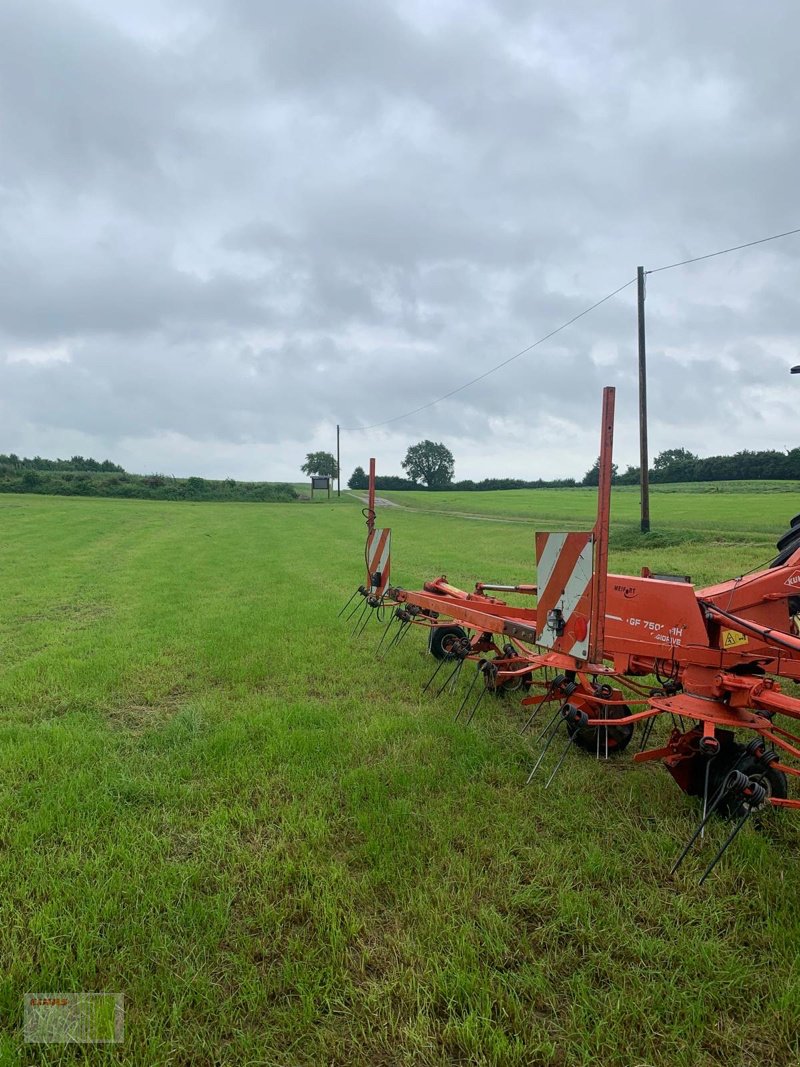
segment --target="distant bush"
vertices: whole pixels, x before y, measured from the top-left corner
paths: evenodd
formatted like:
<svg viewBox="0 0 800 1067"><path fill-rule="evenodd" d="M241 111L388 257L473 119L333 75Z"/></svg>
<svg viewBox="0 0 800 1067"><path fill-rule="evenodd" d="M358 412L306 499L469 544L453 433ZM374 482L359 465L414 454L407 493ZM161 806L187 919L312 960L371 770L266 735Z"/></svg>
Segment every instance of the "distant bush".
<svg viewBox="0 0 800 1067"><path fill-rule="evenodd" d="M86 471L62 469L42 470L15 468L7 463L0 463L0 493L35 493L51 495L73 495L99 497L113 497L161 500L285 502L297 500L299 496L292 486L284 483L260 483L236 482L230 479L215 481L197 477L182 479L153 475L142 476L129 474L111 465L112 471Z"/></svg>
<svg viewBox="0 0 800 1067"><path fill-rule="evenodd" d="M574 478L547 480L540 479L533 481L509 478L490 478L477 482L468 479L436 487L433 491L439 492L458 491L495 491L499 490L573 487L577 484ZM427 487L403 478L392 476L376 477L376 490L412 490L427 491ZM366 475L363 488L367 487ZM356 485L351 484L351 488L357 488ZM355 476L355 471L351 483Z"/></svg>
<svg viewBox="0 0 800 1067"><path fill-rule="evenodd" d="M426 487L403 477L395 476L384 476L375 478L375 485L377 490L416 490L425 489Z"/></svg>
<svg viewBox="0 0 800 1067"><path fill-rule="evenodd" d="M575 479L571 478L548 480L541 479L533 480L527 480L508 478L489 478L478 482L467 480L454 483L446 489L465 491L490 491L520 489L553 488L572 487L576 485Z"/></svg>

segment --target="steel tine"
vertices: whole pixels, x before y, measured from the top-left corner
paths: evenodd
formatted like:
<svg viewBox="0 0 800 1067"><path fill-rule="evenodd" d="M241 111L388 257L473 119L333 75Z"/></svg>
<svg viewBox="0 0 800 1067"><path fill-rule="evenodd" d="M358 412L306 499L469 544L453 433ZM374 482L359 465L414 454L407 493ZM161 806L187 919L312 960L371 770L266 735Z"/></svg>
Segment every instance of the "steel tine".
<svg viewBox="0 0 800 1067"><path fill-rule="evenodd" d="M445 662L448 662L442 658L439 662L433 674L423 688L422 693L426 692L438 674Z"/></svg>
<svg viewBox="0 0 800 1067"><path fill-rule="evenodd" d="M563 720L559 720L551 732L544 747L532 769L526 781L526 785L530 783L542 762L554 739Z"/></svg>
<svg viewBox="0 0 800 1067"><path fill-rule="evenodd" d="M530 727L538 715L545 703L548 703L555 695L550 688L546 693L546 694L538 704L534 705L534 709L526 722L520 730L521 735L525 733Z"/></svg>
<svg viewBox="0 0 800 1067"><path fill-rule="evenodd" d="M524 735L532 725L539 713L543 705L543 702L534 707L534 709L529 717L520 729L520 735Z"/></svg>
<svg viewBox="0 0 800 1067"><path fill-rule="evenodd" d="M458 671L459 672L464 661L459 659L450 674L434 695L438 698L451 681Z"/></svg>
<svg viewBox="0 0 800 1067"><path fill-rule="evenodd" d="M704 820L708 810L709 790L711 765L716 757L716 755L708 757L707 761L704 778L703 807L703 818ZM700 836L704 838L704 828Z"/></svg>
<svg viewBox="0 0 800 1067"><path fill-rule="evenodd" d="M480 676L481 672L480 666L479 665L472 680L454 718L454 722L457 722L468 701L471 694L477 681Z"/></svg>
<svg viewBox="0 0 800 1067"><path fill-rule="evenodd" d="M536 745L537 744L542 741L545 736L549 731L554 722L556 721L561 713L561 706L558 707L551 719L535 740Z"/></svg>
<svg viewBox="0 0 800 1067"><path fill-rule="evenodd" d="M705 826L713 815L722 798L726 792L727 778L719 788L708 808L707 812L686 845L670 871L670 875L674 874L682 863L694 843L704 830Z"/></svg>
<svg viewBox="0 0 800 1067"><path fill-rule="evenodd" d="M359 591L357 588L337 614L337 618L341 617L341 616L357 595L358 595Z"/></svg>
<svg viewBox="0 0 800 1067"><path fill-rule="evenodd" d="M384 656L385 657L393 647L397 646L401 641L405 631L411 624L401 621L400 627L385 651Z"/></svg>
<svg viewBox="0 0 800 1067"><path fill-rule="evenodd" d="M650 735L654 727L656 715L654 715L647 721L643 730L639 752L644 751L646 745L649 741Z"/></svg>
<svg viewBox="0 0 800 1067"><path fill-rule="evenodd" d="M380 650L389 631L393 623L398 622L397 616L393 613L390 618L384 629L376 650L376 658L380 658L379 656Z"/></svg>
<svg viewBox="0 0 800 1067"><path fill-rule="evenodd" d="M568 737L567 745L565 747L556 765L550 775L544 787L546 791L548 789L558 771L561 767L573 743L571 737Z"/></svg>
<svg viewBox="0 0 800 1067"><path fill-rule="evenodd" d="M449 684L449 692L455 692L457 686L465 663L467 659L461 658L455 671L451 676Z"/></svg>
<svg viewBox="0 0 800 1067"><path fill-rule="evenodd" d="M370 606L368 604L365 598L361 614L357 617L356 622L354 626L350 636L354 636L361 622L364 615Z"/></svg>
<svg viewBox="0 0 800 1067"><path fill-rule="evenodd" d="M712 861L706 869L700 880L699 884L702 885L706 879L720 860L727 849L731 844L752 814L755 809L748 808L735 827L729 835Z"/></svg>
<svg viewBox="0 0 800 1067"><path fill-rule="evenodd" d="M534 722L545 702L546 701L542 701L538 704L534 705L534 709L520 730L520 734L524 735Z"/></svg>
<svg viewBox="0 0 800 1067"><path fill-rule="evenodd" d="M378 643L378 647L375 651L375 656L381 651L381 647L391 627L391 623L400 621L393 611L389 617L389 620L383 628L383 632L381 635L381 639Z"/></svg>
<svg viewBox="0 0 800 1067"><path fill-rule="evenodd" d="M359 607L358 601L356 604L346 617L344 622L348 622L357 612ZM366 599L365 597L363 603L366 604Z"/></svg>
<svg viewBox="0 0 800 1067"><path fill-rule="evenodd" d="M411 620L403 624L403 629L398 639L398 644L401 643L404 638L412 626L413 625Z"/></svg>
<svg viewBox="0 0 800 1067"><path fill-rule="evenodd" d="M465 726L469 725L474 717L487 691L485 686L480 692L468 717L465 722Z"/></svg>
<svg viewBox="0 0 800 1067"><path fill-rule="evenodd" d="M371 620L374 614L374 609L370 609L366 614L363 623L358 631L357 636L361 636L370 620Z"/></svg>
<svg viewBox="0 0 800 1067"><path fill-rule="evenodd" d="M450 686L450 692L454 692L459 681L463 668L464 664L466 661L465 659L461 659Z"/></svg>

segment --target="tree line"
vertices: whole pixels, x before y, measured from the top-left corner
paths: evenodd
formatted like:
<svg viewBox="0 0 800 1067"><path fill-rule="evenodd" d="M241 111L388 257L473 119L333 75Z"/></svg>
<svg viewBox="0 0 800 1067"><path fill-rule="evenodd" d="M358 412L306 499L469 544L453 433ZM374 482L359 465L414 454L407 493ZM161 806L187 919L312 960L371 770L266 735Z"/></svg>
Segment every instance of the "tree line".
<svg viewBox="0 0 800 1067"><path fill-rule="evenodd" d="M657 455L649 472L649 480L654 483L671 483L739 480L800 480L800 447L785 451L771 450L742 450L731 455L700 457L683 447L664 449ZM478 481L470 480L454 481L455 462L451 451L442 443L425 440L409 448L401 465L408 476L383 475L376 477L376 489L383 490L437 489L472 491L530 488L556 488L598 485L599 458L581 479L570 478L525 480L514 478L489 478ZM337 477L336 460L329 452L310 453L302 470ZM618 485L639 485L641 468L629 465L622 474L615 463L612 468L612 483ZM352 489L363 490L368 488L368 477L363 467L357 466L346 483Z"/></svg>
<svg viewBox="0 0 800 1067"><path fill-rule="evenodd" d="M207 501L286 502L297 500L299 496L293 486L284 483L238 482L232 479L214 480L199 477L177 478L161 474L139 475L128 473L118 465L75 457L71 460L20 460L16 457L0 456L0 493L26 493L67 496L132 498L171 501Z"/></svg>
<svg viewBox="0 0 800 1067"><path fill-rule="evenodd" d="M104 472L124 473L124 468L108 460L99 461L81 456L74 456L68 460L62 459L48 459L38 456L31 458L19 457L15 453L9 454L0 454L0 472L6 471L11 472L22 470Z"/></svg>
<svg viewBox="0 0 800 1067"><path fill-rule="evenodd" d="M649 472L649 480L654 483L671 483L746 480L800 480L800 448L783 451L773 450L742 450L732 455L700 457L683 448L666 449L657 455ZM640 466L629 466L621 475L614 464L612 476L613 485L638 485L640 481ZM598 485L599 459L584 477L582 485Z"/></svg>

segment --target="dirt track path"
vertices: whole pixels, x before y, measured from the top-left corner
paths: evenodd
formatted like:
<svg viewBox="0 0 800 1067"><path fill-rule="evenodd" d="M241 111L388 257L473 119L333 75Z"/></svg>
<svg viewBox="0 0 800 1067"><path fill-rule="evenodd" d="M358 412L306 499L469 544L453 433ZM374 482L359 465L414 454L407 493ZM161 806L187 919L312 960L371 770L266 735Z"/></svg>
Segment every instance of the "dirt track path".
<svg viewBox="0 0 800 1067"><path fill-rule="evenodd" d="M472 520L508 524L516 524L533 525L533 520L519 517L506 517L439 509L415 507L399 504L387 498L376 496L375 501L376 506L391 508L408 512L448 516ZM350 493L364 504L368 504L368 497L355 493Z"/></svg>

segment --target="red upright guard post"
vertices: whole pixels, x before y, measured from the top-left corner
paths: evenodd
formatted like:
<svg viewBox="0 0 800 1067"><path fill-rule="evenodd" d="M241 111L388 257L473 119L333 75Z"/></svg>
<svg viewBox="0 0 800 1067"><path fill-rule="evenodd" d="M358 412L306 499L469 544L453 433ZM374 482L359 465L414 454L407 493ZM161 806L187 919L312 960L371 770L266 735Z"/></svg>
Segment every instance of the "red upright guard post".
<svg viewBox="0 0 800 1067"><path fill-rule="evenodd" d="M589 661L595 664L603 663L607 590L608 550L612 470L615 394L615 387L604 387L603 396L597 515L594 532L595 552L592 603L593 617L590 629Z"/></svg>
<svg viewBox="0 0 800 1067"><path fill-rule="evenodd" d="M375 528L375 458L370 458L368 505L366 511L366 522L368 530L365 552L365 559L367 567L367 586L375 603L371 605L376 607L388 584L391 567L391 530L387 528Z"/></svg>
<svg viewBox="0 0 800 1067"><path fill-rule="evenodd" d="M374 530L375 524L375 459L370 457L369 476L369 489L368 502L367 525L370 533Z"/></svg>

